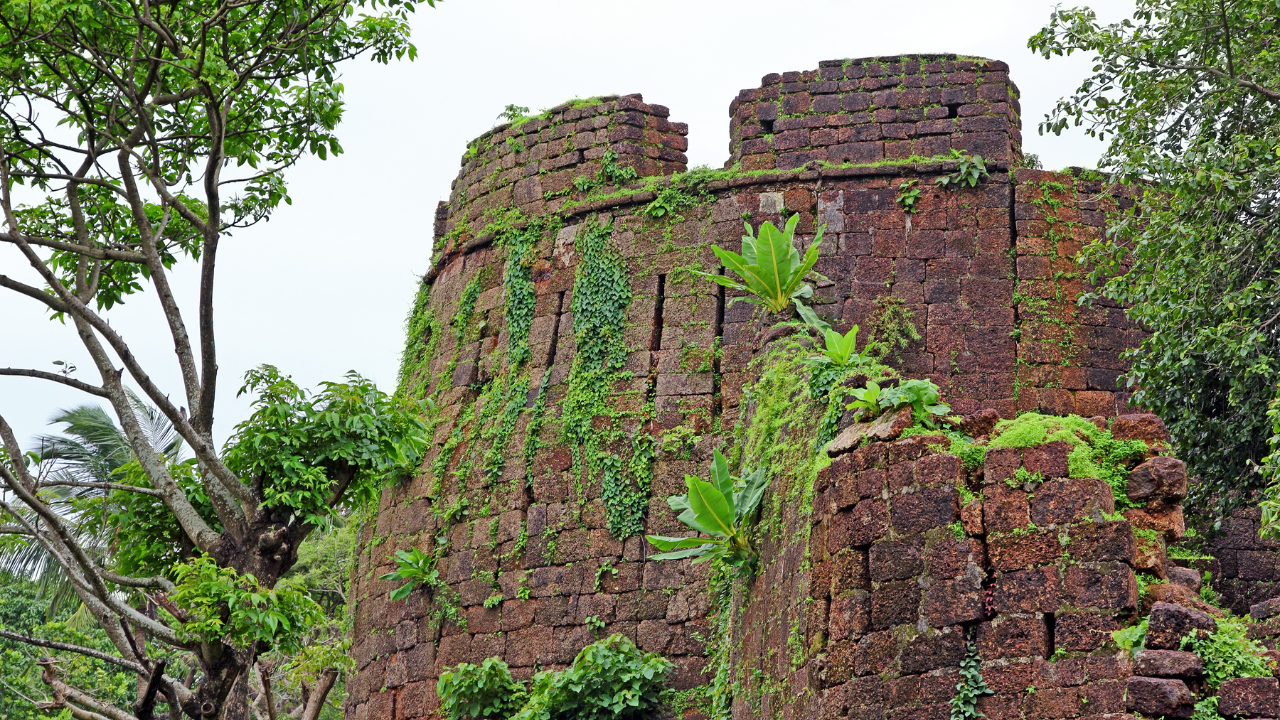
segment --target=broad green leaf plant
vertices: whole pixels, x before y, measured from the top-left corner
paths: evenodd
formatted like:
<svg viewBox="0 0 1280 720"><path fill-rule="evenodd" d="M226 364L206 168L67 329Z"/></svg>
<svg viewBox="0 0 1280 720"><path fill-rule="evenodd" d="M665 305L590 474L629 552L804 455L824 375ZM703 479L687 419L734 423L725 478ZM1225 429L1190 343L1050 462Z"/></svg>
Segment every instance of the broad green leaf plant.
<svg viewBox="0 0 1280 720"><path fill-rule="evenodd" d="M646 539L662 552L650 557L659 560L672 560L693 557L695 563L717 559L737 568L743 574L752 571L757 557L749 527L769 481L761 468L739 478L730 475L726 458L716 449L711 467L711 483L691 475L685 477L688 494L668 497L668 503L683 524L709 537L680 538L650 535Z"/></svg>
<svg viewBox="0 0 1280 720"><path fill-rule="evenodd" d="M799 217L797 213L789 219L781 230L768 220L761 224L758 236L748 223L744 223L746 233L742 239L742 255L713 245L713 250L724 266L742 280L736 280L724 275L693 271L698 275L727 288L747 292L747 296L736 296L730 299L729 306L741 299L762 306L775 313L782 313L794 304L798 307L804 306L801 300L812 298L813 288L804 281L818 259L819 247L823 238L823 228L819 228L810 247L802 257L794 244L794 234Z"/></svg>
<svg viewBox="0 0 1280 720"><path fill-rule="evenodd" d="M914 421L930 428L936 427L937 418L945 416L950 412L950 407L941 401L939 387L928 379L911 379L902 381L893 387L883 388L875 381L868 381L864 388L849 390L855 399L846 409L855 410L857 418L863 421L873 419L886 412L909 406L912 410Z"/></svg>
<svg viewBox="0 0 1280 720"><path fill-rule="evenodd" d="M416 547L409 551L401 550L396 552L397 569L383 575L378 579L386 581L406 581L389 595L390 600L401 600L408 597L418 586L437 587L443 584L439 577L439 570L435 567L437 558L434 554L424 553Z"/></svg>
<svg viewBox="0 0 1280 720"><path fill-rule="evenodd" d="M825 347L820 349L820 354L810 356L803 361L807 365L813 367L824 365L829 365L841 368L855 367L873 364L874 360L870 355L856 352L856 341L859 328L856 324L848 332L842 335L824 322L823 327L819 328L823 334Z"/></svg>

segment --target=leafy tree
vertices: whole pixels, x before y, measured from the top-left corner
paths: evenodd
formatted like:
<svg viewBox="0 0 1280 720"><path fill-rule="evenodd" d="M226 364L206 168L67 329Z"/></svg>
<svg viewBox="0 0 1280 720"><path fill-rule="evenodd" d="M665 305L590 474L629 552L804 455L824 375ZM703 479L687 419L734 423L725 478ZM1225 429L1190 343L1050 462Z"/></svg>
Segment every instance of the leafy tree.
<svg viewBox="0 0 1280 720"><path fill-rule="evenodd" d="M357 374L308 394L269 365L249 373L242 391L255 394L254 413L222 451L212 442L218 375L214 303L218 250L225 237L266 219L288 196L283 173L303 156L342 152L335 131L344 108L336 64L363 54L383 63L416 53L408 38L408 16L425 0L238 0L195 0L157 5L116 0L51 0L35 3L0 0L0 243L10 247L39 281L0 274L0 288L36 303L74 332L91 359L95 379L31 368L0 368L0 373L57 383L106 400L132 452L108 482L96 477L73 487L94 491L113 543L97 554L77 531L80 514L96 510L89 504L70 514L47 485L49 464L23 454L14 431L0 415L0 510L7 532L39 546L59 567L105 637L103 649L69 641L58 648L114 665L132 675L128 702L49 663L41 672L49 709L77 718L150 719L160 712L205 720L244 714L245 677L273 647L315 647L314 599L278 581L290 571L308 534L377 494L380 484L415 467L427 439L417 409L398 405ZM177 387L165 389L107 314L140 294L154 294L172 342ZM152 444L143 418L125 390L126 379L156 408L193 457L177 460ZM193 318L176 301L171 274L181 262L199 266ZM312 720L320 714L329 685L316 684L300 717ZM241 599L278 624L268 632L241 617ZM341 660L341 652L310 654L311 669ZM132 499L118 515L108 512L107 492ZM49 650L48 640L18 632L12 639ZM186 662L192 673L185 681L170 672Z"/></svg>
<svg viewBox="0 0 1280 720"><path fill-rule="evenodd" d="M1280 69L1274 43L1280 32L1280 8L1271 0L1138 0L1132 19L1102 26L1091 9L1058 9L1028 45L1046 57L1082 52L1094 55L1093 73L1046 117L1039 130L1057 133L1071 125L1082 126L1087 134L1110 141L1100 164L1135 204L1116 214L1108 236L1090 244L1082 255L1102 296L1128 307L1129 316L1151 335L1129 357L1134 365L1126 384L1135 390L1134 403L1161 414L1189 468L1199 479L1188 507L1206 508L1220 516L1264 483L1255 463L1266 453L1266 407L1280 375L1280 224Z"/></svg>

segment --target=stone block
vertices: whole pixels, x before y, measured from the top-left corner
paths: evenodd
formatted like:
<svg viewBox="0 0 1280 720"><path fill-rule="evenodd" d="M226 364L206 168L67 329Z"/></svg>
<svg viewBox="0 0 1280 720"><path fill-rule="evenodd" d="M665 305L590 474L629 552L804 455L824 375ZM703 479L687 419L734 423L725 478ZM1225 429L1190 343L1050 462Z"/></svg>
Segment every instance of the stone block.
<svg viewBox="0 0 1280 720"><path fill-rule="evenodd" d="M1101 521L1102 515L1114 512L1114 499L1111 488L1105 481L1094 479L1065 479L1044 483L1037 489L1031 502L1031 520L1038 526L1058 525L1073 523L1089 518Z"/></svg>
<svg viewBox="0 0 1280 720"><path fill-rule="evenodd" d="M1133 676L1129 679L1126 689L1126 709L1148 717L1162 717L1168 720L1189 718L1192 713L1193 698L1188 688L1182 680Z"/></svg>
<svg viewBox="0 0 1280 720"><path fill-rule="evenodd" d="M914 623L918 618L923 591L916 580L906 580L881 583L872 588L871 617L872 627L876 630L882 630L896 625Z"/></svg>
<svg viewBox="0 0 1280 720"><path fill-rule="evenodd" d="M1216 622L1208 615L1198 610L1164 602L1156 602L1153 606L1149 617L1146 644L1147 648L1175 650L1180 648L1182 638L1191 632L1197 630L1212 632L1216 629Z"/></svg>
<svg viewBox="0 0 1280 720"><path fill-rule="evenodd" d="M979 656L986 660L993 660L1001 658L1012 658L1047 657L1049 647L1049 637L1043 616L1039 614L1021 614L1017 615L1002 615L978 626L977 640Z"/></svg>
<svg viewBox="0 0 1280 720"><path fill-rule="evenodd" d="M1145 649L1137 652L1134 658L1134 673L1143 676L1169 678L1193 678L1203 675L1205 668L1203 662L1195 653L1173 650Z"/></svg>
<svg viewBox="0 0 1280 720"><path fill-rule="evenodd" d="M1249 677L1224 681L1219 688L1219 714L1225 717L1264 718L1280 718L1280 681L1272 677Z"/></svg>
<svg viewBox="0 0 1280 720"><path fill-rule="evenodd" d="M871 545L869 555L870 574L872 581L879 582L911 578L924 572L924 538L918 534L901 539L879 541Z"/></svg>
<svg viewBox="0 0 1280 720"><path fill-rule="evenodd" d="M1112 422L1111 431L1116 440L1143 440L1150 445L1158 442L1165 443L1170 442L1170 436L1166 427L1161 419L1153 414L1130 414L1117 416Z"/></svg>
<svg viewBox="0 0 1280 720"><path fill-rule="evenodd" d="M891 524L896 532L906 534L923 532L936 527L948 525L959 519L958 491L951 487L928 487L915 492L894 496L890 503L890 512Z"/></svg>
<svg viewBox="0 0 1280 720"><path fill-rule="evenodd" d="M1054 633L1055 647L1071 652L1090 652L1111 643L1111 633L1121 627L1112 615L1104 613L1071 612L1055 614Z"/></svg>
<svg viewBox="0 0 1280 720"><path fill-rule="evenodd" d="M1136 581L1131 567L1123 563L1114 562L1110 563L1093 563L1087 566L1078 564L1065 569L1063 585L1063 600L1077 608L1095 608L1107 610L1123 610L1136 608L1138 600Z"/></svg>
<svg viewBox="0 0 1280 720"><path fill-rule="evenodd" d="M1003 573L991 584L991 606L996 612L1007 613L1039 613L1054 612L1063 601L1059 588L1058 570L1054 565L1028 570Z"/></svg>
<svg viewBox="0 0 1280 720"><path fill-rule="evenodd" d="M1185 463L1172 457L1158 456L1135 467L1129 477L1126 493L1130 500L1139 504L1155 501L1179 501L1187 496L1187 476Z"/></svg>
<svg viewBox="0 0 1280 720"><path fill-rule="evenodd" d="M842 511L833 516L830 522L827 538L828 550L834 554L847 547L867 546L884 535L888 528L888 509L883 501L867 499L860 502L850 510Z"/></svg>
<svg viewBox="0 0 1280 720"><path fill-rule="evenodd" d="M1030 522L1030 506L1025 492L1000 483L988 487L984 493L984 500L982 504L984 526L988 534L1005 533L1027 527Z"/></svg>

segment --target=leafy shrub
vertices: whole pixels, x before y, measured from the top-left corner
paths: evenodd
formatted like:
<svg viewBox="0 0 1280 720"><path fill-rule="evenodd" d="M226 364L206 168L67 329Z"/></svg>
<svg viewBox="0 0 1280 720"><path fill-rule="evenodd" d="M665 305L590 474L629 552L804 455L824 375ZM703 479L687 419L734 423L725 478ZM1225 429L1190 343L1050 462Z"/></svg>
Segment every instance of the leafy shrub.
<svg viewBox="0 0 1280 720"><path fill-rule="evenodd" d="M529 700L516 716L516 720L640 720L651 716L659 708L662 685L673 665L659 654L641 652L630 639L617 634L587 646L579 654L571 667L561 672L543 672L535 676Z"/></svg>
<svg viewBox="0 0 1280 720"><path fill-rule="evenodd" d="M1218 710L1219 696L1213 695L1202 699L1196 702L1193 709L1193 713L1190 720L1222 720Z"/></svg>
<svg viewBox="0 0 1280 720"><path fill-rule="evenodd" d="M1015 447L1030 447L1053 441L1066 441L1074 447L1068 456L1069 476L1073 478L1099 478L1111 485L1117 509L1130 506L1126 492L1129 471L1128 463L1143 456L1149 448L1142 440L1117 441L1109 431L1100 429L1090 421L1077 415L1061 416L1048 416L1036 413L1025 413L1016 418L997 422L988 448Z"/></svg>
<svg viewBox="0 0 1280 720"><path fill-rule="evenodd" d="M1117 630L1112 632L1112 638L1120 649L1132 654L1143 648L1145 644L1145 638L1148 628L1148 618L1143 618L1140 622L1130 627Z"/></svg>
<svg viewBox="0 0 1280 720"><path fill-rule="evenodd" d="M695 557L694 563L718 559L749 573L757 556L748 529L752 514L758 505L768 484L763 469L759 469L740 479L729 475L727 459L716 449L711 469L712 483L690 475L685 477L688 494L668 497L668 502L673 511L680 513L678 519L687 526L711 537L677 538L649 535L647 540L663 552L650 558L661 560Z"/></svg>
<svg viewBox="0 0 1280 720"><path fill-rule="evenodd" d="M436 564L436 555L422 553L417 547L409 551L400 550L396 552L398 569L383 575L378 579L388 581L403 580L407 581L389 595L389 600L399 600L408 596L417 587L421 585L432 587L442 584Z"/></svg>
<svg viewBox="0 0 1280 720"><path fill-rule="evenodd" d="M497 658L488 658L479 666L464 663L441 675L437 685L443 708L451 720L477 719L514 720L639 720L652 716L659 708L664 682L673 665L659 654L642 652L626 636L616 635L584 647L567 670L540 672L533 677L531 689L527 692L522 684L513 680L506 664Z"/></svg>
<svg viewBox="0 0 1280 720"><path fill-rule="evenodd" d="M962 186L966 184L970 187L974 187L983 179L989 176L984 160L981 155L972 155L953 149L951 153L951 158L959 160L957 169L954 173L938 177L935 182L939 186L945 188Z"/></svg>
<svg viewBox="0 0 1280 720"><path fill-rule="evenodd" d="M902 208L905 213L911 214L916 211L916 204L921 194L917 179L913 179L902 182L899 186L895 202Z"/></svg>
<svg viewBox="0 0 1280 720"><path fill-rule="evenodd" d="M824 365L831 365L841 368L871 364L873 360L870 356L856 352L856 339L860 328L855 324L848 333L842 335L829 327L822 330L825 344L824 348L820 349L820 354L810 356L803 361L806 365L813 367Z"/></svg>
<svg viewBox="0 0 1280 720"><path fill-rule="evenodd" d="M950 411L950 407L940 401L940 391L936 384L926 379L909 379L901 382L893 387L882 389L878 383L869 380L865 388L850 391L855 398L846 408L856 410L860 420L872 419L887 411L895 410L910 405L915 421L929 427L935 426L933 418L945 415Z"/></svg>
<svg viewBox="0 0 1280 720"><path fill-rule="evenodd" d="M247 648L266 642L287 656L300 653L308 630L324 621L324 611L299 582L293 579L282 580L272 589L265 588L250 574L241 575L231 568L222 568L206 554L175 565L172 571L177 581L171 600L184 617L179 618L178 635L185 640L212 643L224 640L237 647Z"/></svg>
<svg viewBox="0 0 1280 720"><path fill-rule="evenodd" d="M451 720L462 720L494 718L504 720L518 712L527 700L527 694L523 685L513 679L507 664L496 657L490 657L478 665L462 663L452 670L441 673L437 682L437 692L441 699L441 708Z"/></svg>
<svg viewBox="0 0 1280 720"><path fill-rule="evenodd" d="M762 224L757 237L749 224L744 224L748 233L742 237L742 255L713 245L712 249L725 267L741 278L741 282L726 276L697 271L693 273L725 287L750 293L745 297L737 296L730 299L729 307L740 299L763 306L776 313L784 311L794 303L802 307L800 300L812 297L812 287L803 281L817 260L823 232L820 227L803 260L794 245L794 231L799 219L799 214L792 216L781 231L768 220Z"/></svg>
<svg viewBox="0 0 1280 720"><path fill-rule="evenodd" d="M1217 629L1211 633L1196 632L1182 640L1184 650L1187 646L1205 662L1206 683L1215 690L1223 681L1244 677L1270 677L1275 668L1274 662L1261 654L1267 650L1258 642L1247 637L1247 626L1244 621L1233 617L1217 618Z"/></svg>

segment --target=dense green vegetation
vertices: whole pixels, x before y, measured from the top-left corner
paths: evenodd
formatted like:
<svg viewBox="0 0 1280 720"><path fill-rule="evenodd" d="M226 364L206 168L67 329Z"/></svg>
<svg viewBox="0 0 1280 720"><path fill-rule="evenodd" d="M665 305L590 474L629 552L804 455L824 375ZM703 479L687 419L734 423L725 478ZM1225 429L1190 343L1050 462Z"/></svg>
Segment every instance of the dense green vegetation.
<svg viewBox="0 0 1280 720"><path fill-rule="evenodd" d="M1134 393L1134 403L1160 413L1191 473L1200 477L1188 507L1216 519L1265 484L1267 478L1254 470L1267 451L1266 408L1280 376L1280 337L1273 327L1280 309L1280 197L1276 192L1280 174L1280 68L1275 61L1274 39L1280 30L1280 19L1271 0L1235 0L1213 4L1191 0L1139 0L1132 18L1102 26L1091 9L1081 8L1055 10L1047 26L1030 40L1030 47L1046 57L1079 53L1093 56L1093 71L1070 97L1063 98L1040 126L1041 132L1059 132L1072 124L1109 143L1100 164L1135 202L1112 215L1112 231L1086 248L1083 256L1104 296L1129 307L1129 317L1152 334L1129 357L1134 366L1125 383Z"/></svg>

